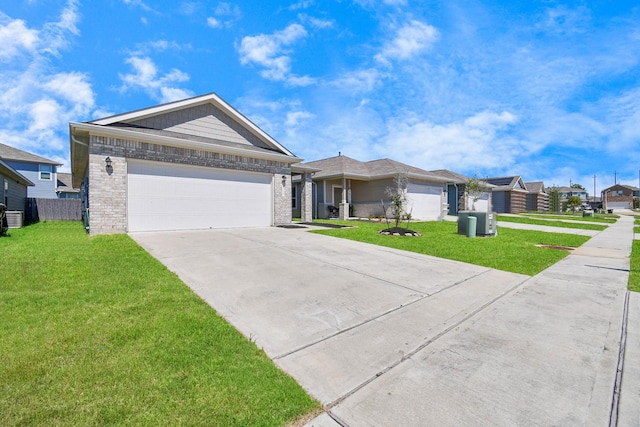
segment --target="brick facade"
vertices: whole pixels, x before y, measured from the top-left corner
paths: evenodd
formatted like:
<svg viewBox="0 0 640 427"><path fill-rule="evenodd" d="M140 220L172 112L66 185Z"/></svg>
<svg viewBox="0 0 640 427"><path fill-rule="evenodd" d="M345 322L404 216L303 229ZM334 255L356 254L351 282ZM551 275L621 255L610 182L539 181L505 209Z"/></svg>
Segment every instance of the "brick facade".
<svg viewBox="0 0 640 427"><path fill-rule="evenodd" d="M242 156L199 150L181 148L130 140L91 135L89 147L89 187L90 229L91 234L119 233L127 232L127 159L135 159L236 170L268 173L273 175L273 199L274 212L273 217L274 225L287 224L291 222L291 169L288 163ZM108 155L112 161L112 170L110 174L106 171L105 159ZM285 175L284 186L282 179Z"/></svg>

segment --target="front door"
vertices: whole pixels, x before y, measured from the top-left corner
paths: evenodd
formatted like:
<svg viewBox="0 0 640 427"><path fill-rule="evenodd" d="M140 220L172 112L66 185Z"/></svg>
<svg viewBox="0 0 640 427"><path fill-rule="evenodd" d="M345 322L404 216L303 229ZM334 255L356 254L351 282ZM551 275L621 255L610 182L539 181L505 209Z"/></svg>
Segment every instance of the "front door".
<svg viewBox="0 0 640 427"><path fill-rule="evenodd" d="M448 215L457 215L458 211L458 200L457 187L453 184L449 184L447 188L448 198Z"/></svg>

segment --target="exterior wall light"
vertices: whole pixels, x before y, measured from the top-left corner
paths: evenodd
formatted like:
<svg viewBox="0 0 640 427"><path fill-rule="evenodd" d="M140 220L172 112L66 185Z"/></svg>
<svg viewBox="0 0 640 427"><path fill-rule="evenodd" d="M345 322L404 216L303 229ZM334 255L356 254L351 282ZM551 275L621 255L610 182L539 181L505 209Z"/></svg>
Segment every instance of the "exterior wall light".
<svg viewBox="0 0 640 427"><path fill-rule="evenodd" d="M105 159L106 167L106 171L110 176L113 172L112 161L108 155Z"/></svg>

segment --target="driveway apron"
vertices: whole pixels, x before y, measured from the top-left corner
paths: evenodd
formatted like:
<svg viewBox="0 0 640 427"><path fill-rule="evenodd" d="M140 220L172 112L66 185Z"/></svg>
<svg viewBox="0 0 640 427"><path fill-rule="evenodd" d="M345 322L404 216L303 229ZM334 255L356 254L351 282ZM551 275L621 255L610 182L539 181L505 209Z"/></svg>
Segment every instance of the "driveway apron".
<svg viewBox="0 0 640 427"><path fill-rule="evenodd" d="M327 412L308 425L323 426L480 425L606 425L612 414L613 392L620 384L616 380L628 271L632 223L623 219L592 239L579 250L537 276L530 277L442 259L290 229L273 228L140 233L130 235L172 271L248 338L252 340L326 407ZM629 408L635 380L629 378L620 408ZM637 415L630 409L620 415L632 419Z"/></svg>

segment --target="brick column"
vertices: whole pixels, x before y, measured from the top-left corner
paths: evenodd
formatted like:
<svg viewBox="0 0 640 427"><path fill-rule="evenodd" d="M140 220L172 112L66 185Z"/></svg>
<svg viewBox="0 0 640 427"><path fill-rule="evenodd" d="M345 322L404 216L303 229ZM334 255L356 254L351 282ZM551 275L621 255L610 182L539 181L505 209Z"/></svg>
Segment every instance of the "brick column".
<svg viewBox="0 0 640 427"><path fill-rule="evenodd" d="M301 222L312 222L313 217L312 183L311 174L307 173L303 173L301 183Z"/></svg>
<svg viewBox="0 0 640 427"><path fill-rule="evenodd" d="M127 163L124 157L109 155L111 166L108 170L105 160L108 155L100 154L89 154L89 194L90 234L100 234L123 233L127 232Z"/></svg>
<svg viewBox="0 0 640 427"><path fill-rule="evenodd" d="M292 221L292 213L291 202L292 198L291 179L290 171L287 173L277 173L273 175L274 201L274 225L290 224Z"/></svg>

